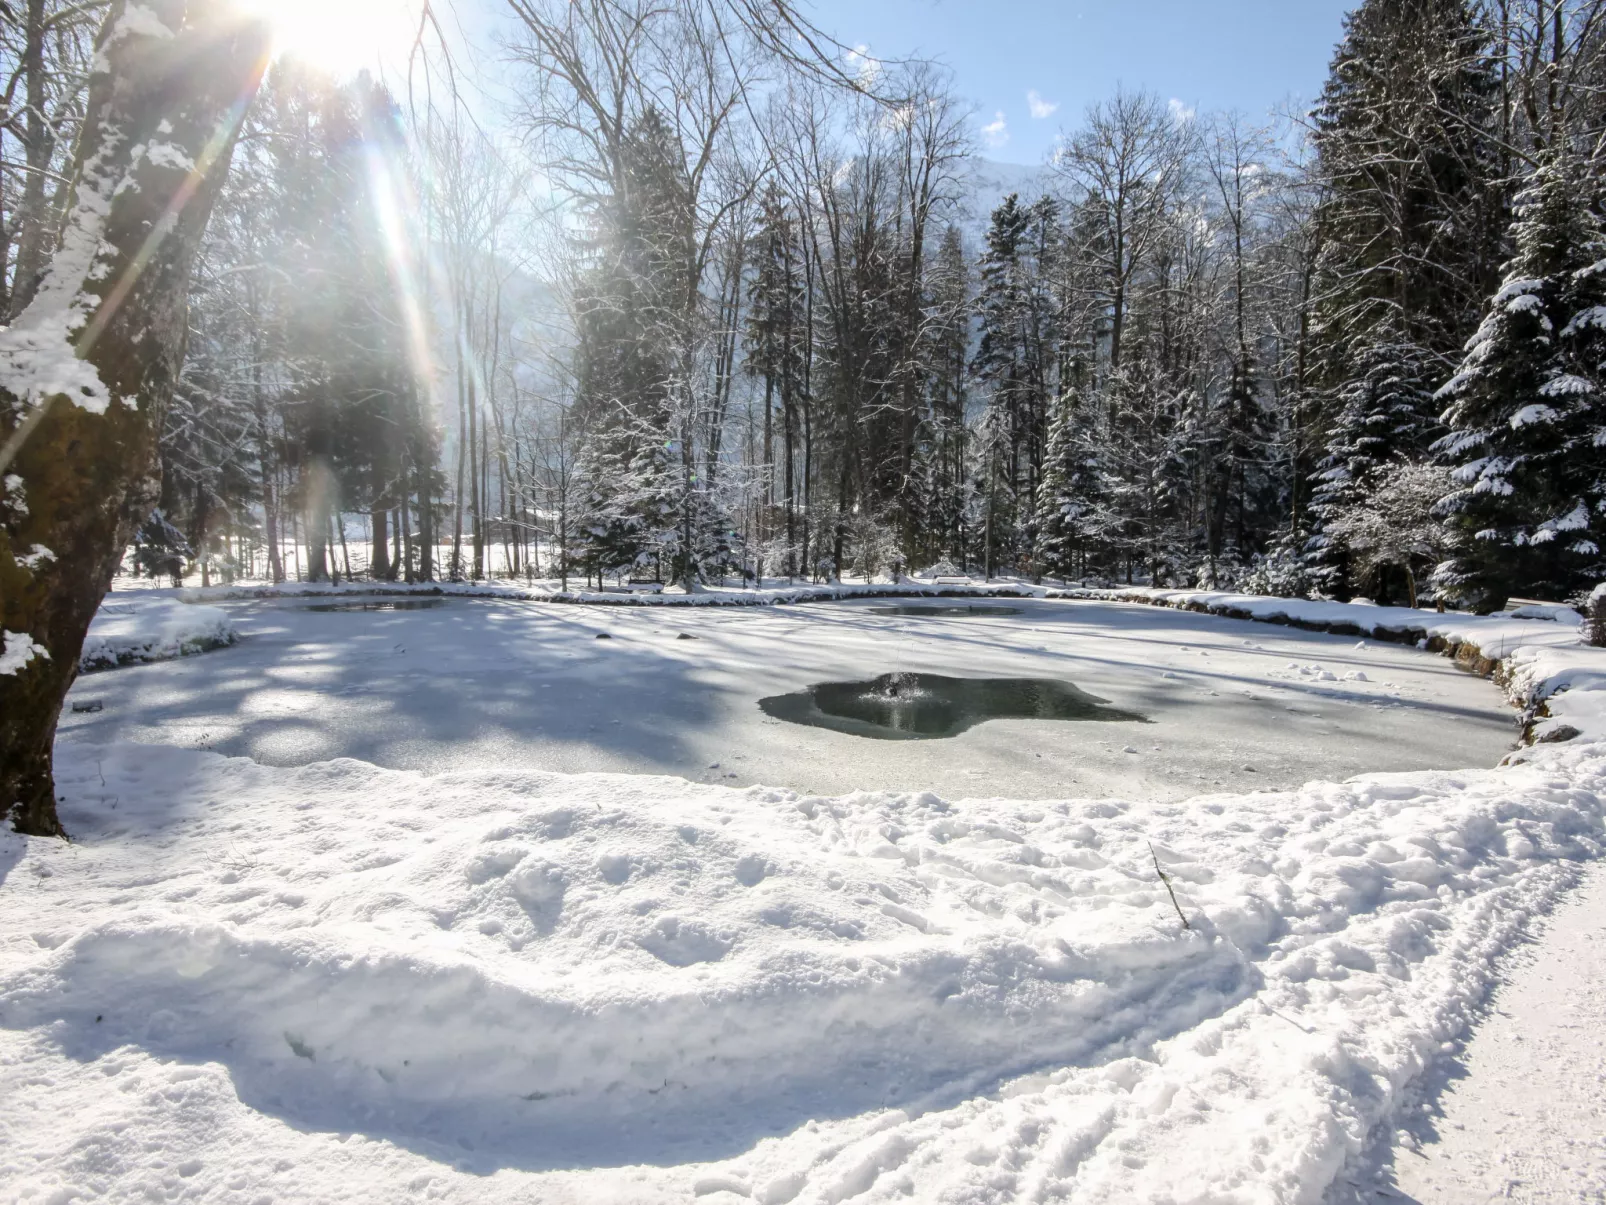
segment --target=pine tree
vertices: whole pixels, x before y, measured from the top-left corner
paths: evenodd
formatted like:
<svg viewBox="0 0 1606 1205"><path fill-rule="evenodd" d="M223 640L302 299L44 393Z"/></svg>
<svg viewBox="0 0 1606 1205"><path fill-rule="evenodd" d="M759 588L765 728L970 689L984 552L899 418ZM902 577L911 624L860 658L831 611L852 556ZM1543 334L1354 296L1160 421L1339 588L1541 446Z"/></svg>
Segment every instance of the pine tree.
<svg viewBox="0 0 1606 1205"><path fill-rule="evenodd" d="M928 559L965 562L963 506L966 480L968 379L971 301L969 268L960 229L950 224L943 233L936 260L928 274L928 319L925 332L929 406L922 460L926 496L923 508Z"/></svg>
<svg viewBox="0 0 1606 1205"><path fill-rule="evenodd" d="M1111 526L1112 545L1123 555L1125 576L1130 583L1141 566L1155 585L1177 578L1186 567L1187 548L1173 538L1187 478L1184 454L1190 433L1183 421L1188 410L1197 408L1197 399L1188 389L1167 378L1155 356L1137 349L1107 386L1109 412L1106 449L1108 507L1118 519Z"/></svg>
<svg viewBox="0 0 1606 1205"><path fill-rule="evenodd" d="M1054 367L1053 312L1048 285L1059 234L1056 205L1047 197L1031 207L1022 207L1013 193L993 213L980 268L979 310L981 337L971 368L989 392L982 429L987 481L987 514L984 557L989 575L1000 562L1014 570L1030 557L1036 497L1047 439L1048 382Z"/></svg>
<svg viewBox="0 0 1606 1205"><path fill-rule="evenodd" d="M1108 536L1108 517L1101 505L1100 457L1084 389L1072 385L1056 400L1037 504L1033 558L1040 572L1064 579L1081 576L1092 554Z"/></svg>
<svg viewBox="0 0 1606 1205"><path fill-rule="evenodd" d="M1431 384L1438 361L1391 316L1371 330L1353 347L1348 379L1335 391L1340 409L1327 434L1326 449L1310 489L1314 532L1306 545L1316 580L1325 588L1347 590L1353 585L1346 546L1334 530L1350 512L1366 506L1390 464L1425 453L1431 413Z"/></svg>
<svg viewBox="0 0 1606 1205"><path fill-rule="evenodd" d="M1436 448L1453 466L1454 487L1443 503L1456 537L1455 555L1439 575L1441 584L1464 595L1481 609L1499 606L1514 591L1561 599L1599 580L1606 567L1606 400L1601 393L1606 359L1606 237L1589 203L1590 189L1585 169L1576 156L1563 149L1547 152L1519 198L1512 234L1516 252L1456 375L1439 393L1450 403L1443 417L1451 429Z"/></svg>
<svg viewBox="0 0 1606 1205"><path fill-rule="evenodd" d="M1338 518L1368 497L1385 465L1398 458L1419 458L1438 432L1431 397L1475 323L1502 226L1492 133L1499 80L1467 0L1368 0L1350 15L1316 114L1315 145L1326 197L1315 216L1323 242L1314 288L1319 370L1334 414L1311 494L1316 530L1309 549L1314 567L1325 586L1343 596L1350 588L1346 550L1330 529Z"/></svg>
<svg viewBox="0 0 1606 1205"><path fill-rule="evenodd" d="M764 381L763 460L765 467L765 507L782 506L787 550L785 568L789 578L797 573L797 531L799 496L796 460L801 394L804 377L805 291L801 277L802 255L798 226L778 188L772 186L762 197L760 227L753 241L754 276L749 291L747 370Z"/></svg>

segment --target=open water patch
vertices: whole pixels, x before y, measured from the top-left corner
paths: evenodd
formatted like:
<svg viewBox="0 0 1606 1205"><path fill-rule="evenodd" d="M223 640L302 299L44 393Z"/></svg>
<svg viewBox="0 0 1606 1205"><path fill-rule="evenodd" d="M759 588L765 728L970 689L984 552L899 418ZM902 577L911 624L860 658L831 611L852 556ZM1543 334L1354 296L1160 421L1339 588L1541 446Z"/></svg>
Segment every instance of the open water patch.
<svg viewBox="0 0 1606 1205"><path fill-rule="evenodd" d="M294 608L311 612L378 612L427 610L443 607L448 600L436 598L426 599L370 599L306 605Z"/></svg>
<svg viewBox="0 0 1606 1205"><path fill-rule="evenodd" d="M941 739L954 736L990 719L1028 719L1105 722L1149 722L1142 714L1110 706L1108 701L1061 680L1025 678L957 678L925 673L898 672L863 681L818 683L798 692L761 699L758 706L772 718L874 739L893 740Z"/></svg>
<svg viewBox="0 0 1606 1205"><path fill-rule="evenodd" d="M1014 617L1024 614L1024 608L1010 606L988 605L941 605L895 604L866 608L875 614L929 618L965 618Z"/></svg>

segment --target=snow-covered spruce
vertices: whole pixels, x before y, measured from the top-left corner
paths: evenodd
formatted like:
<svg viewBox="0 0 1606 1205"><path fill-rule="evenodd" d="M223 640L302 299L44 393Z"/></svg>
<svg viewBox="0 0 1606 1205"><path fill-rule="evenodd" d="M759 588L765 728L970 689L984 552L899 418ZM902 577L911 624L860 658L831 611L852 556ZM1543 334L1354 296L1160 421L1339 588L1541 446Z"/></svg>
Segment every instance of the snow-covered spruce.
<svg viewBox="0 0 1606 1205"><path fill-rule="evenodd" d="M1606 499L1599 473L1601 416L1600 368L1606 319L1606 236L1588 201L1584 165L1569 153L1548 153L1520 196L1511 235L1517 250L1455 377L1440 390L1450 431L1434 447L1453 464L1453 488L1443 500L1455 538L1454 557L1440 568L1440 583L1473 598L1503 598L1518 590L1541 597L1566 597L1602 572L1601 542L1606 539Z"/></svg>

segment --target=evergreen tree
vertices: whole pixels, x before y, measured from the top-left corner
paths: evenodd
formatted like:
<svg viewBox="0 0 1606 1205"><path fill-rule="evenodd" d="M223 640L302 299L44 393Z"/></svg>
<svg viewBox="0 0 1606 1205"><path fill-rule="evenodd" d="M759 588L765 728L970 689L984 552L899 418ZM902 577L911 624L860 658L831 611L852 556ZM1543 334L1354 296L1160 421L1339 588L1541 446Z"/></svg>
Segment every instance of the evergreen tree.
<svg viewBox="0 0 1606 1205"><path fill-rule="evenodd" d="M1091 554L1108 540L1108 517L1102 506L1099 451L1085 388L1074 383L1056 399L1038 497L1033 558L1040 572L1064 579L1082 576Z"/></svg>
<svg viewBox="0 0 1606 1205"><path fill-rule="evenodd" d="M959 227L950 224L944 231L934 264L928 274L928 314L925 359L928 369L928 411L923 449L925 559L931 561L946 559L964 564L964 502L967 462L967 438L971 300L969 267Z"/></svg>
<svg viewBox="0 0 1606 1205"><path fill-rule="evenodd" d="M1502 224L1492 139L1499 79L1467 0L1368 0L1349 16L1315 119L1315 145L1326 198L1315 216L1323 243L1314 286L1319 365L1333 413L1329 434L1312 492L1316 534L1310 545L1313 564L1326 587L1344 595L1350 588L1344 542L1333 537L1332 523L1371 494L1382 467L1398 457L1420 457L1437 433L1431 397L1476 322L1478 302L1487 289Z"/></svg>
<svg viewBox="0 0 1606 1205"><path fill-rule="evenodd" d="M1457 374L1439 393L1451 403L1443 416L1451 431L1436 448L1453 466L1454 487L1443 503L1456 537L1455 554L1440 573L1440 582L1484 609L1499 606L1514 591L1562 599L1598 581L1606 568L1606 398L1601 395L1606 358L1606 238L1590 205L1586 170L1575 155L1561 147L1547 152L1519 198L1513 228L1515 253Z"/></svg>
<svg viewBox="0 0 1606 1205"><path fill-rule="evenodd" d="M1386 469L1398 460L1425 454L1431 411L1431 386L1438 361L1390 315L1353 346L1348 378L1335 392L1340 408L1328 431L1325 451L1310 489L1313 532L1306 546L1316 581L1326 588L1347 592L1354 584L1346 545L1336 530L1350 512L1365 508Z"/></svg>
<svg viewBox="0 0 1606 1205"><path fill-rule="evenodd" d="M1022 207L1013 193L993 212L980 268L978 307L981 334L972 369L989 392L983 420L983 446L987 469L987 522L984 554L989 574L1000 563L1017 570L1030 558L1037 494L1047 440L1049 382L1055 366L1054 311L1049 286L1059 234L1056 204L1047 197L1030 207Z"/></svg>
<svg viewBox="0 0 1606 1205"><path fill-rule="evenodd" d="M797 224L778 188L772 186L762 197L760 225L753 243L755 272L749 290L747 371L763 380L763 459L766 508L782 507L784 519L787 576L794 576L798 568L797 556L799 495L796 458L802 383L804 379L805 289L801 276L802 252Z"/></svg>

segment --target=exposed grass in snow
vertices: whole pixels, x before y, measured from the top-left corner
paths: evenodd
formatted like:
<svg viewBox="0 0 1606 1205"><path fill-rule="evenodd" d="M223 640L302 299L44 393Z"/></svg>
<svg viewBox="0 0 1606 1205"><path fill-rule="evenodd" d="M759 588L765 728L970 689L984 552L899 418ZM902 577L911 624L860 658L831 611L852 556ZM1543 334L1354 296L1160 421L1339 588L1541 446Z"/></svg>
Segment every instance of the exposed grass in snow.
<svg viewBox="0 0 1606 1205"><path fill-rule="evenodd" d="M0 1178L34 1192L114 1198L183 1192L218 1200L399 1199L593 1201L1319 1201L1379 1127L1389 1126L1444 1043L1461 1036L1492 981L1494 960L1606 847L1606 656L1552 622L1412 614L1428 640L1498 658L1506 690L1579 735L1522 749L1501 768L1368 776L1281 792L1205 796L1183 802L949 800L926 794L862 793L833 799L646 777L520 773L417 775L344 760L290 770L159 747L60 747L64 817L77 845L0 836L0 864L16 887L0 949ZM1219 596L1220 605L1329 622L1286 601ZM1179 925L1157 862L1192 927Z"/></svg>

